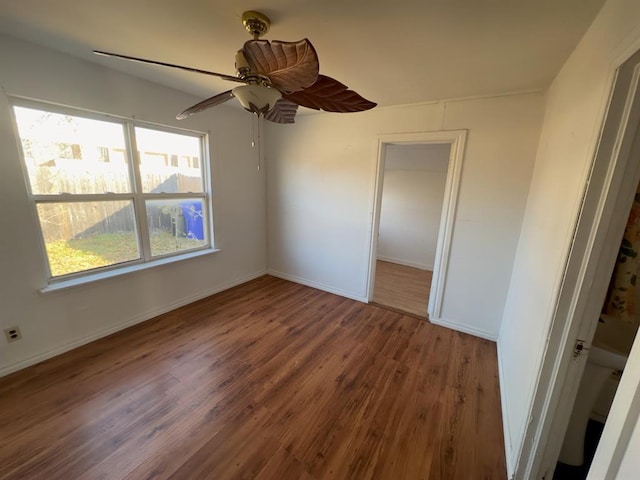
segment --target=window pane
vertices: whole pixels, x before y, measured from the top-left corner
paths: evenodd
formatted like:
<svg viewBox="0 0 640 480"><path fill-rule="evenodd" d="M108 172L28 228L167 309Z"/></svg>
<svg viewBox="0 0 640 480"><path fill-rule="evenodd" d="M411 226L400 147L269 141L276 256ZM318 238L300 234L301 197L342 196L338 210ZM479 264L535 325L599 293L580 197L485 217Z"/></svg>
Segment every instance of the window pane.
<svg viewBox="0 0 640 480"><path fill-rule="evenodd" d="M136 140L140 161L140 169L143 193L180 193L203 192L203 177L201 167L201 138L197 137L137 127L135 128Z"/></svg>
<svg viewBox="0 0 640 480"><path fill-rule="evenodd" d="M131 193L131 183L129 175L124 129L121 124L15 106L14 110L31 187L34 194L87 194L111 192L116 193Z"/></svg>
<svg viewBox="0 0 640 480"><path fill-rule="evenodd" d="M38 203L37 209L44 238L52 277L84 271L138 259L140 258L137 239L132 201L106 201L100 202L50 203Z"/></svg>
<svg viewBox="0 0 640 480"><path fill-rule="evenodd" d="M156 256L208 246L206 216L204 214L202 198L186 199L150 200L146 202L147 216L150 234L151 252L152 256Z"/></svg>

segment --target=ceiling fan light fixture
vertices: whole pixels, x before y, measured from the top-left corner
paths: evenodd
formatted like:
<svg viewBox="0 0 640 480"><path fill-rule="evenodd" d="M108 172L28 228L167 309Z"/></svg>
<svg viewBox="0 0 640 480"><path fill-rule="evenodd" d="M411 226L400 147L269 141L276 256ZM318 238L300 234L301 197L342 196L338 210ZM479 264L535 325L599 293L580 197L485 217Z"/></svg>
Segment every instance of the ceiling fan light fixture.
<svg viewBox="0 0 640 480"><path fill-rule="evenodd" d="M163 66L216 77L244 85L212 96L180 112L176 117L180 120L207 109L219 105L236 97L246 110L271 122L283 124L293 123L299 106L330 112L344 113L365 111L375 107L376 103L367 100L337 80L319 74L319 62L316 50L309 40L305 38L296 42L260 40L270 27L270 20L266 15L255 11L246 11L241 17L246 30L252 35L253 40L246 41L236 55L236 76L214 72L197 68L102 51L94 50L96 54L147 64Z"/></svg>
<svg viewBox="0 0 640 480"><path fill-rule="evenodd" d="M238 99L243 107L247 110L254 113L259 116L263 115L273 108L275 104L282 96L278 89L256 84L247 84L249 85L238 86L232 90L233 95Z"/></svg>

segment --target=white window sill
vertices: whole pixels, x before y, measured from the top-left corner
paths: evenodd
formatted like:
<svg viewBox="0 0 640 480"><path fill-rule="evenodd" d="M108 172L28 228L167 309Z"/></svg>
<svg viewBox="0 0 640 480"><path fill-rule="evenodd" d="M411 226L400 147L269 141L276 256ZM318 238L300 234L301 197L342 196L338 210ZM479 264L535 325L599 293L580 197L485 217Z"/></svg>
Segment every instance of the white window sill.
<svg viewBox="0 0 640 480"><path fill-rule="evenodd" d="M39 290L42 293L50 293L78 286L90 284L104 279L122 276L130 273L148 269L163 265L179 262L212 254L220 251L220 249L211 248L209 249L196 251L179 255L157 259L149 262L126 266L70 279L54 282Z"/></svg>

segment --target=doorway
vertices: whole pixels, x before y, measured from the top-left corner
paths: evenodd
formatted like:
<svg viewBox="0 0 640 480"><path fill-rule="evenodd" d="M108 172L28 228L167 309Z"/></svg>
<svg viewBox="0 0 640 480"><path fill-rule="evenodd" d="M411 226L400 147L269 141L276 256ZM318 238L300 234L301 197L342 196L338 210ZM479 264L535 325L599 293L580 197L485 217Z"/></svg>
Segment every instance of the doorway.
<svg viewBox="0 0 640 480"><path fill-rule="evenodd" d="M515 475L516 479L535 478L552 479L588 357L595 354L592 344L622 238L640 178L640 97L638 90L640 75L640 51L618 65L606 116L595 157L593 161L560 290L532 409ZM640 342L636 340L632 346L627 362L589 472L590 478L614 479L640 414Z"/></svg>
<svg viewBox="0 0 640 480"><path fill-rule="evenodd" d="M378 303L425 318L439 319L444 289L459 186L461 176L466 130L382 135L378 139L378 156L372 210L368 297L369 301ZM429 182L435 184L441 182L441 186L433 188L425 195ZM426 202L430 196L432 200L435 196L439 197L438 201ZM422 178L426 183L421 184L418 178ZM383 195L387 181L387 194Z"/></svg>
<svg viewBox="0 0 640 480"><path fill-rule="evenodd" d="M586 480L592 461L603 431L623 372L640 324L640 229L640 185L639 183L626 223L624 233L620 242L616 261L611 274L604 303L601 309L586 365L571 414L553 479L558 480Z"/></svg>
<svg viewBox="0 0 640 480"><path fill-rule="evenodd" d="M377 251L375 284L373 299L374 303L426 318L428 301L431 285L446 182L446 177L451 147L449 143L432 143L434 144L387 145L382 184L382 194Z"/></svg>

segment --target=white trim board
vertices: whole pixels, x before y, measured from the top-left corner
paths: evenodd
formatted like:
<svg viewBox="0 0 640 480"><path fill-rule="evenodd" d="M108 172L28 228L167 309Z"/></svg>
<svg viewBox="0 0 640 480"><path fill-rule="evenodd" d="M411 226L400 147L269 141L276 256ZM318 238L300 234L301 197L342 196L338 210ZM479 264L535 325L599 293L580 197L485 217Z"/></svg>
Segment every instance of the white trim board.
<svg viewBox="0 0 640 480"><path fill-rule="evenodd" d="M451 329L463 333L495 342L498 340L498 335L495 333L473 327L455 320L451 320L443 318L433 319L429 317L429 322L433 324Z"/></svg>
<svg viewBox="0 0 640 480"><path fill-rule="evenodd" d="M500 396L502 416L503 438L505 453L505 461L508 478L511 480L513 479L513 473L516 467L513 461L513 445L511 437L511 431L509 421L509 417L507 413L508 406L507 397L505 393L505 389L501 387L504 385L504 374L503 357L501 353L501 344L499 340L496 343L498 370L498 380Z"/></svg>
<svg viewBox="0 0 640 480"><path fill-rule="evenodd" d="M26 359L16 362L0 368L0 377L2 377L59 355L137 324L151 319L168 312L215 294L247 282L267 274L267 271L259 271L244 277L239 278L174 302L163 305L118 323L84 336L62 344Z"/></svg>
<svg viewBox="0 0 640 480"><path fill-rule="evenodd" d="M377 135L376 141L377 161L372 183L373 183L370 216L370 233L367 293L367 301L373 300L374 290L378 239L381 210L386 151L387 145L451 144L444 197L433 269L433 276L427 312L430 318L436 319L440 318L448 268L450 250L456 213L459 187L461 180L467 130L442 130L436 131Z"/></svg>
<svg viewBox="0 0 640 480"><path fill-rule="evenodd" d="M276 277L320 290L357 301L364 303L368 303L369 302L368 298L340 289L328 286L327 285L296 276L270 269L268 269L267 274Z"/></svg>

